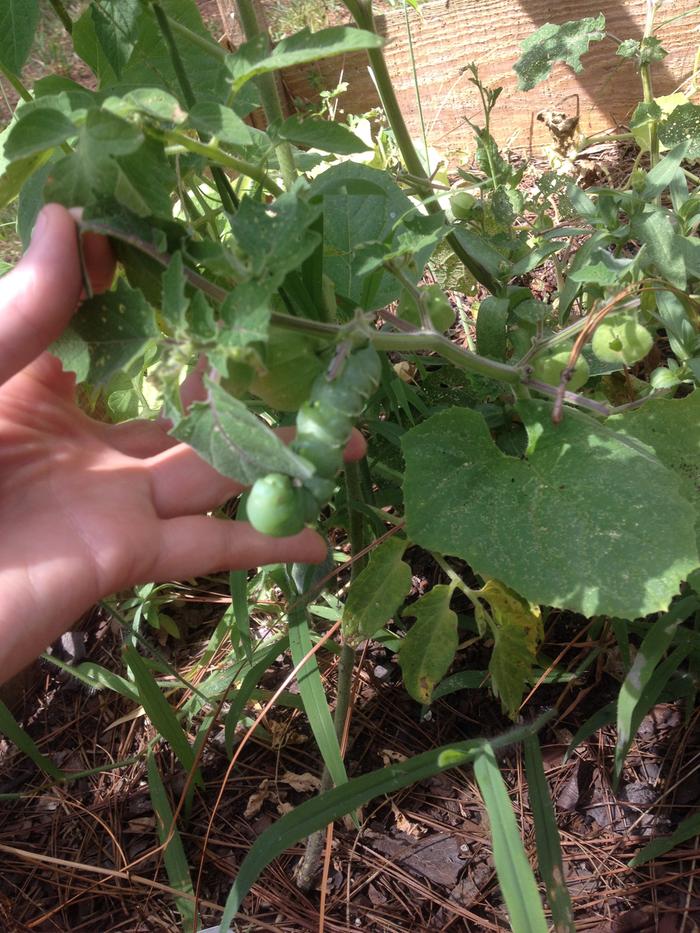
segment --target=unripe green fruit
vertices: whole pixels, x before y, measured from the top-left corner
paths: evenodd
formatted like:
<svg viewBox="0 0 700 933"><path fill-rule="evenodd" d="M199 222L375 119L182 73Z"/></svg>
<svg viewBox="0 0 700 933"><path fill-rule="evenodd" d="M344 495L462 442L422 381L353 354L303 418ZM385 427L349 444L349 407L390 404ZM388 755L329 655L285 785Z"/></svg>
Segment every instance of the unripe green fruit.
<svg viewBox="0 0 700 933"><path fill-rule="evenodd" d="M559 386L561 379L561 374L567 365L571 348L564 347L549 355L537 357L533 364L533 374L536 379L553 386ZM567 384L567 388L571 391L575 391L584 386L589 377L589 365L584 357L579 356L570 379Z"/></svg>
<svg viewBox="0 0 700 933"><path fill-rule="evenodd" d="M648 329L633 317L618 315L607 317L597 328L592 338L592 348L597 357L604 362L621 362L629 366L641 360L648 355L654 343L654 337Z"/></svg>
<svg viewBox="0 0 700 933"><path fill-rule="evenodd" d="M248 495L246 506L247 519L255 530L274 537L285 537L299 533L304 528L304 509L301 491L293 486L289 477L282 474L272 473L255 481Z"/></svg>
<svg viewBox="0 0 700 933"><path fill-rule="evenodd" d="M458 220L465 220L469 218L472 212L477 200L475 196L465 191L458 191L450 197L450 206L454 217Z"/></svg>
<svg viewBox="0 0 700 933"><path fill-rule="evenodd" d="M442 332L451 327L455 319L455 313L441 287L435 283L420 288L420 299L435 329ZM412 294L405 290L400 299L398 311L398 316L417 327L423 325L417 302Z"/></svg>

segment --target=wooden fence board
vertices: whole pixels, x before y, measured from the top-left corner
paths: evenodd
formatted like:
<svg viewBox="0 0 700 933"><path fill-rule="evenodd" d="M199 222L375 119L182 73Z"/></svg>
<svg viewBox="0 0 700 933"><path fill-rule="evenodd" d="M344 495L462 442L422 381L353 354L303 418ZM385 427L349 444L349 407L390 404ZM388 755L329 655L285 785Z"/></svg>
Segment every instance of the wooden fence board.
<svg viewBox="0 0 700 933"><path fill-rule="evenodd" d="M576 100L565 98L578 93L582 128L586 134L623 124L642 95L639 80L631 62L616 56L616 44L611 40L595 43L583 59L584 71L577 75L566 65L556 65L549 80L528 93L518 90L513 66L520 54L520 43L541 25L605 13L608 31L619 38L642 38L647 0L494 0L435 0L422 6L422 15L410 15L421 100L430 144L449 155L473 150L472 135L464 116L481 123L477 92L461 69L467 63L475 60L485 83L505 87L493 118L493 131L500 144L508 144L515 150L538 153L552 139L535 114L546 107L576 113ZM293 69L284 73L284 85L291 99L316 100L319 88L334 88L342 77L350 85L339 106L349 113L362 113L379 103L363 54L345 58L328 60L310 68ZM669 94L691 75L700 36L700 14L697 0L668 0L656 14L659 23L679 13L695 11L663 28L658 35L669 54L667 60L654 66L655 94ZM376 18L387 41L385 52L398 96L412 133L418 138L420 127L403 12L398 10Z"/></svg>

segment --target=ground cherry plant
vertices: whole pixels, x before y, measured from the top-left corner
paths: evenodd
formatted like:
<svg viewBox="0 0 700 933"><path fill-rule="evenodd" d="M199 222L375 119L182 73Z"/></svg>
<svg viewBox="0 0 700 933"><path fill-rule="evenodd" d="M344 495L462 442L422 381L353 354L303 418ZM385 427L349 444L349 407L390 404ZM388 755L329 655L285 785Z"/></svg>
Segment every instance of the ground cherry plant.
<svg viewBox="0 0 700 933"><path fill-rule="evenodd" d="M228 753L246 702L272 660L288 649L298 674L301 697L325 764L321 795L285 816L255 844L240 868L223 916L224 930L269 860L304 837L310 839L299 882L314 877L320 829L370 800L447 768L472 764L491 817L496 867L513 930L546 930L544 911L492 749L524 739L529 780L541 773L536 721L496 739L458 743L349 780L340 750L357 647L380 638L396 652L407 692L421 705L460 686L459 647L468 637L490 641L489 685L508 716L515 719L535 669L542 670L543 610L556 609L641 625L642 645L623 682L618 708L617 776L641 716L662 692L673 672L657 673L662 657L699 606L698 493L700 486L700 279L699 202L689 161L700 155L700 108L683 98L669 113L653 98L653 64L665 55L650 23L642 41L621 41L618 54L637 61L644 97L630 123L641 154L625 185L582 190L567 177L547 172L536 191L521 192L522 172L501 155L488 126L500 89L487 89L469 66L484 106L483 125L475 125L476 166L462 170L450 194L429 175L399 110L368 0L346 0L354 25L297 33L272 46L258 25L252 0L237 2L247 40L235 53L224 50L205 30L193 0L92 0L74 23L59 0L51 3L96 81L88 88L62 77L43 78L27 89L21 79L38 16L38 0L5 0L0 18L0 69L20 95L14 116L0 136L0 207L18 199L18 229L26 243L40 205L49 200L83 208L81 228L111 236L122 270L109 293L88 297L54 349L106 416L117 421L167 412L173 433L222 473L252 488L238 508L260 532L285 536L314 524L336 542L347 537L357 558L342 609L338 690L333 720L312 649L320 634L308 606L334 561L320 571L297 565L269 570L288 601L288 635L253 644L248 623L245 575L231 574L232 609L222 620L238 659L227 682L201 683L175 714L160 691L139 635L125 653L128 679L79 665L73 675L141 703L197 786L199 752L231 684L238 684L225 721ZM274 76L280 69L351 53L367 53L397 153L393 168L366 165L369 144L341 122L281 113ZM515 64L523 90L545 80L555 59L581 70L580 56L606 33L603 16L538 29ZM152 756L147 769L173 887L193 890L174 817ZM556 929L574 929L554 835L553 848L539 866ZM461 341L453 340L455 313L437 272L446 262L478 299ZM441 581L412 602L409 549L438 568ZM184 411L177 387L198 362L205 361L206 398ZM355 424L368 435L368 459L343 471L342 453ZM530 275L546 264L554 270L557 288L543 301L527 287ZM179 903L186 930L200 922L191 897ZM271 428L295 424L297 436L286 446ZM260 107L268 119L263 131L244 119ZM18 727L3 713L2 727L18 738ZM194 748L181 725L196 722Z"/></svg>

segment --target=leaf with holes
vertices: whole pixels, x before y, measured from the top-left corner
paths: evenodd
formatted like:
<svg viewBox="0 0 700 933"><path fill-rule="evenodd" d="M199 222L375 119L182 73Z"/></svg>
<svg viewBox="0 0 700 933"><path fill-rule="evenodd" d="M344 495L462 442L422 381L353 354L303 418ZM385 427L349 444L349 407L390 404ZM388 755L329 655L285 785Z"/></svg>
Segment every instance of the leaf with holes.
<svg viewBox="0 0 700 933"><path fill-rule="evenodd" d="M549 76L554 63L561 61L568 65L577 73L582 71L581 56L587 52L592 41L601 41L605 36L605 18L602 13L595 17L587 17L558 25L551 23L546 23L522 43L522 54L514 66L519 78L519 89L530 90Z"/></svg>

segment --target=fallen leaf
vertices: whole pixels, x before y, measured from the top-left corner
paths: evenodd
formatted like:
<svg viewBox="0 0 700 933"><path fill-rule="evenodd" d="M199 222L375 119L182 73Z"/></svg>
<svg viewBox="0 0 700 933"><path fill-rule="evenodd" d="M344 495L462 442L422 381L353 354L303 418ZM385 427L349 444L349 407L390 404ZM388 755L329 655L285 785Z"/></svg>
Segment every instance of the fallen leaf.
<svg viewBox="0 0 700 933"><path fill-rule="evenodd" d="M280 781L290 785L295 791L302 792L308 792L318 790L320 786L320 778L310 772L298 773L287 771L281 776Z"/></svg>
<svg viewBox="0 0 700 933"><path fill-rule="evenodd" d="M270 780L264 779L261 783L259 789L252 794L249 799L244 814L244 818L251 818L259 813L265 800L270 796L269 790Z"/></svg>

